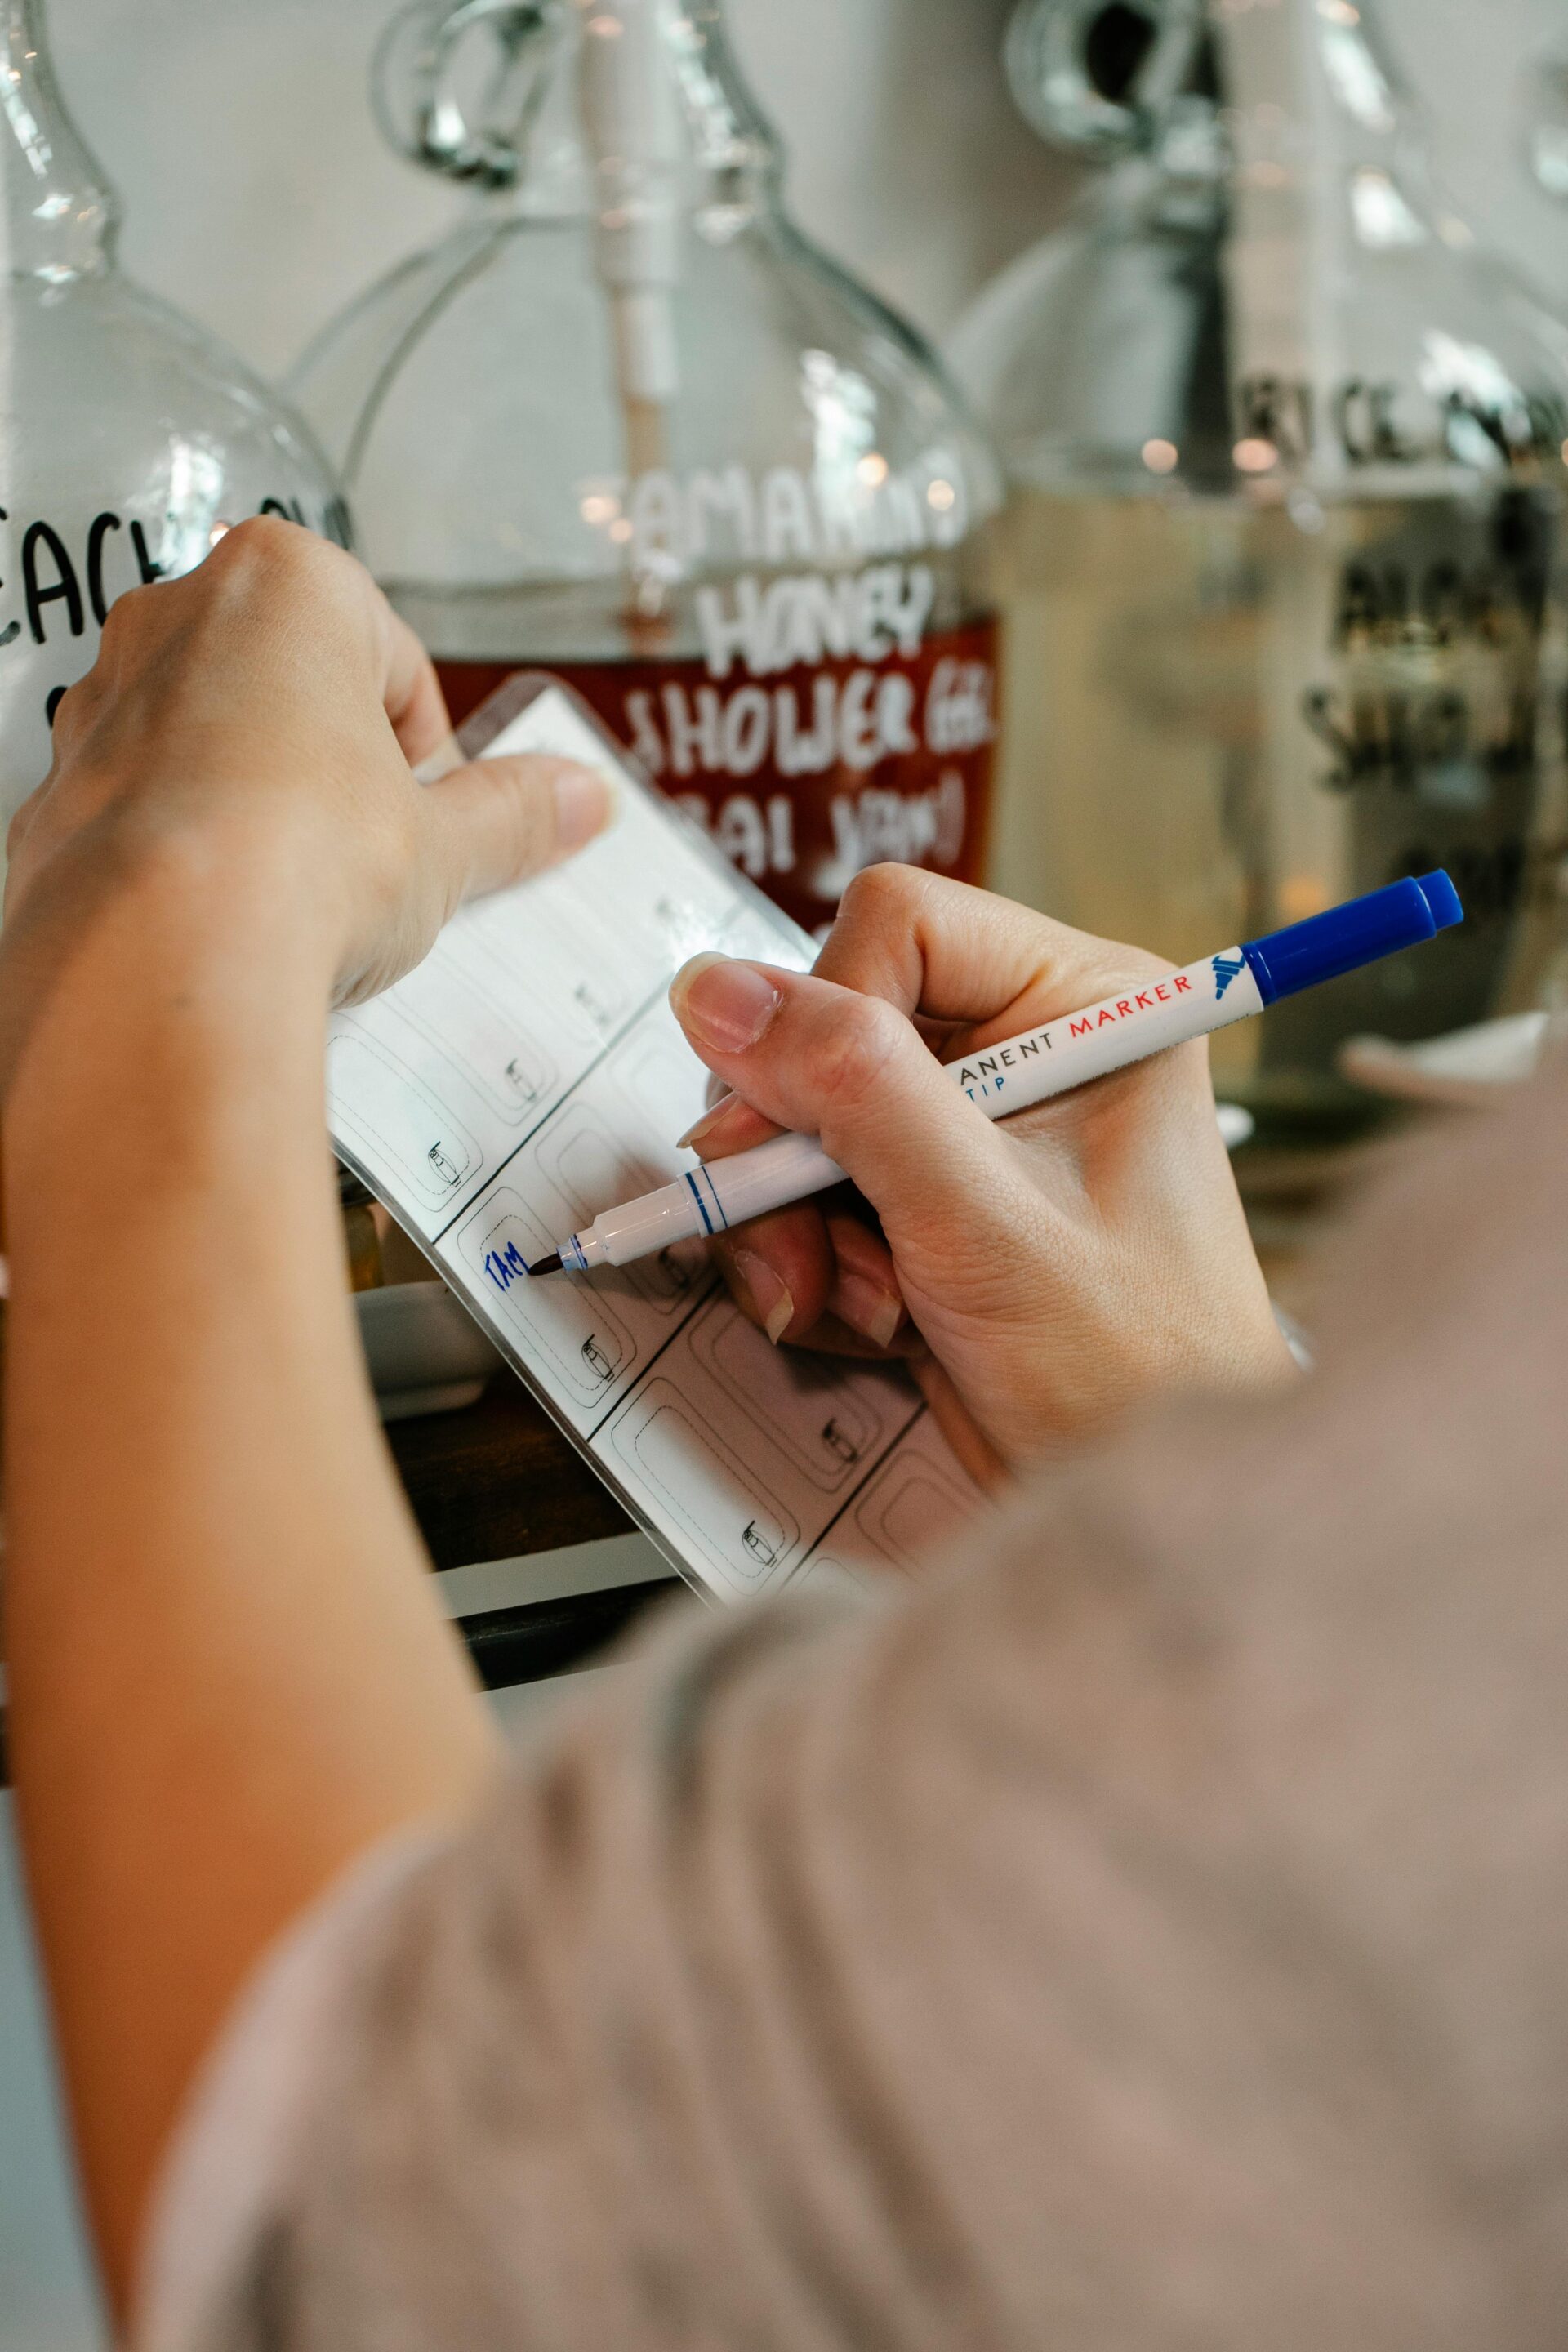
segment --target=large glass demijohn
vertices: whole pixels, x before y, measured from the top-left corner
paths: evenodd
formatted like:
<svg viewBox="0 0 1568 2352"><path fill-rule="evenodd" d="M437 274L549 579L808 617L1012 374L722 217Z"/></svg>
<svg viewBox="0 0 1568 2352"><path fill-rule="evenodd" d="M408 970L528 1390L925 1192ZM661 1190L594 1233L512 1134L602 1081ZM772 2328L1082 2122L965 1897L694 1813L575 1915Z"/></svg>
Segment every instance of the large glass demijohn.
<svg viewBox="0 0 1568 2352"><path fill-rule="evenodd" d="M331 468L304 424L213 338L125 278L114 264L119 210L112 190L65 111L50 65L44 0L0 0L0 815L8 816L47 771L52 709L60 694L92 664L106 609L125 588L191 570L226 525L268 509L347 542L348 519Z"/></svg>
<svg viewBox="0 0 1568 2352"><path fill-rule="evenodd" d="M782 207L779 147L737 70L715 0L417 0L391 24L374 74L382 121L404 152L476 190L476 206L451 236L384 278L316 342L295 380L299 397L344 469L368 561L435 654L456 717L521 664L562 673L749 874L816 928L858 866L893 856L975 876L983 861L994 727L994 635L980 542L1000 488L989 446L921 338L795 231Z"/></svg>
<svg viewBox="0 0 1568 2352"><path fill-rule="evenodd" d="M1002 274L962 323L951 357L1000 442L1016 492L1009 555L1007 741L994 876L1066 919L1185 959L1406 874L1447 865L1462 892L1468 921L1429 947L1297 1001L1215 1044L1222 1082L1278 1119L1314 1121L1348 1107L1336 1049L1352 1031L1420 1038L1561 991L1564 673L1562 561L1568 335L1431 185L1411 112L1363 0L1026 0L1011 23L1006 62L1019 103L1045 135L1106 163L1067 226Z"/></svg>

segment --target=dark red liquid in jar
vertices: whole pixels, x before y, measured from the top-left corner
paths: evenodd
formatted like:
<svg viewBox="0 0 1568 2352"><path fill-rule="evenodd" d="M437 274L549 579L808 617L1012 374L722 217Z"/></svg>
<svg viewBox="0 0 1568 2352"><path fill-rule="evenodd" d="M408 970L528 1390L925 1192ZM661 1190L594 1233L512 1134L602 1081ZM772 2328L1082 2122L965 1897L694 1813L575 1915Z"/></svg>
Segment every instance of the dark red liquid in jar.
<svg viewBox="0 0 1568 2352"><path fill-rule="evenodd" d="M734 863L811 932L830 922L841 892L856 871L884 860L912 864L974 883L983 878L991 803L997 709L997 624L989 615L926 637L913 656L894 656L872 667L847 659L795 667L761 680L741 673L716 681L701 658L542 664L578 692L660 789L704 825ZM453 721L458 724L509 677L533 664L437 660Z"/></svg>

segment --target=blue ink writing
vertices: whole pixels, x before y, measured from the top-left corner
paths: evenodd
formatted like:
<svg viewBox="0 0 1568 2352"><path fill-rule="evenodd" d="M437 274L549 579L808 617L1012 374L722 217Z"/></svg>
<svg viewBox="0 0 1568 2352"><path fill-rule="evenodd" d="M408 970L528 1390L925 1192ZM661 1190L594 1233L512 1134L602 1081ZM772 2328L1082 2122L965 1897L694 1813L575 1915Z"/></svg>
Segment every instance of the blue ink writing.
<svg viewBox="0 0 1568 2352"><path fill-rule="evenodd" d="M484 1269L495 1285L504 1293L519 1279L527 1277L529 1266L513 1241L508 1244L505 1252L490 1251L484 1259Z"/></svg>

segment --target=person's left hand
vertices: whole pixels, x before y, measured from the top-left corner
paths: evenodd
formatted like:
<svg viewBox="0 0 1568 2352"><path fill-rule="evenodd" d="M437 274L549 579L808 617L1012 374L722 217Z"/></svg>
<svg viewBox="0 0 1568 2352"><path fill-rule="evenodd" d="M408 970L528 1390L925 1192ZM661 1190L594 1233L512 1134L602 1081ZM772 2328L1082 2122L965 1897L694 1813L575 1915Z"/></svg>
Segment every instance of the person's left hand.
<svg viewBox="0 0 1568 2352"><path fill-rule="evenodd" d="M201 926L229 953L251 926L309 986L341 1003L374 995L418 962L460 901L540 870L584 845L609 819L613 793L604 775L565 759L524 754L463 765L423 786L413 771L452 744L450 723L430 659L357 560L293 524L260 518L231 529L195 573L125 594L110 610L96 666L58 704L51 772L11 822L5 892L0 1087L7 1081L51 978L100 920L149 877L160 887L160 914Z"/></svg>

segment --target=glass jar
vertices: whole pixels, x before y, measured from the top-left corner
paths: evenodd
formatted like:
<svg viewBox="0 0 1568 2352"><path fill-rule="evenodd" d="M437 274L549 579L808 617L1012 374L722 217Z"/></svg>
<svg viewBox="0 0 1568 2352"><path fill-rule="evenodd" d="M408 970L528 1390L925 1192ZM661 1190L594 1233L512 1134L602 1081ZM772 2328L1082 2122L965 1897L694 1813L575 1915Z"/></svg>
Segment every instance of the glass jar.
<svg viewBox="0 0 1568 2352"><path fill-rule="evenodd" d="M1354 1031L1419 1039L1527 1004L1561 983L1564 687L1562 557L1568 338L1433 189L1367 0L1025 0L1009 28L1008 68L1020 104L1044 134L1112 164L1065 227L1001 275L962 323L951 356L999 440L1016 488L1007 598L1009 699L995 878L1068 920L1188 959L1409 873L1448 867L1468 919L1431 946L1302 997L1214 1041L1225 1087L1276 1121L1330 1119L1352 1105L1336 1055Z"/></svg>
<svg viewBox="0 0 1568 2352"><path fill-rule="evenodd" d="M224 526L263 509L285 515L347 544L349 520L331 468L304 425L227 352L171 308L127 280L114 266L119 204L63 107L50 66L44 0L0 0L5 54L0 65L0 814L7 817L47 772L52 710L61 693L91 666L106 609L125 588L191 570Z"/></svg>
<svg viewBox="0 0 1568 2352"><path fill-rule="evenodd" d="M433 652L456 719L518 666L544 667L567 679L745 870L810 928L823 924L857 868L892 856L976 877L983 864L994 728L994 624L982 572L982 529L998 504L999 477L989 447L921 338L802 237L783 211L778 145L737 73L713 0L418 0L389 26L374 77L383 124L406 154L476 190L477 208L445 241L374 285L307 353L293 386L348 480L368 561Z"/></svg>
<svg viewBox="0 0 1568 2352"><path fill-rule="evenodd" d="M1531 59L1521 77L1522 93L1521 111L1527 159L1532 175L1544 193L1560 202L1568 200L1568 49L1558 46Z"/></svg>

